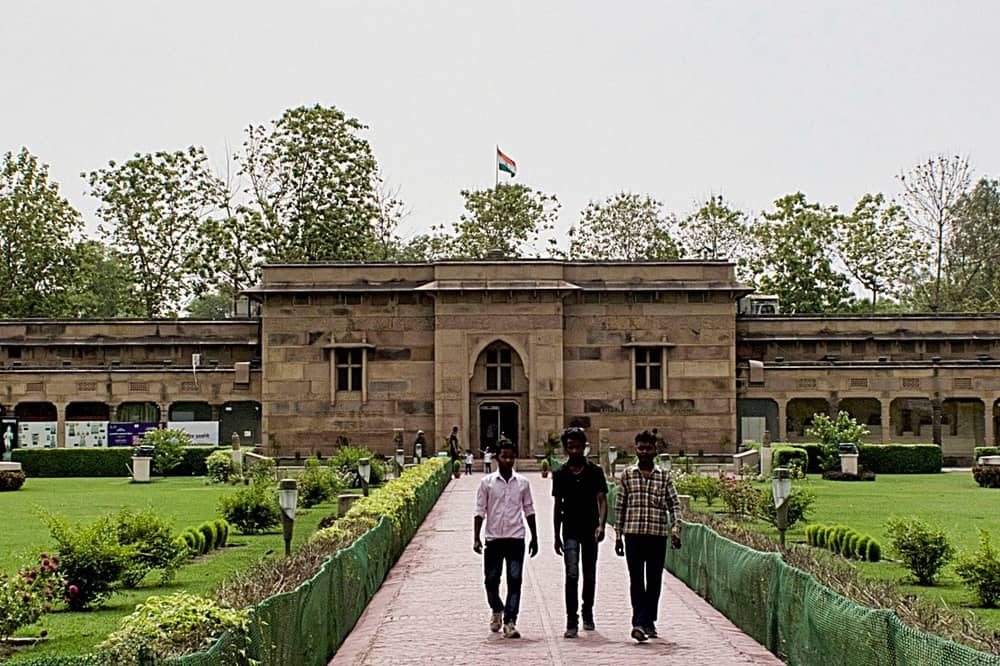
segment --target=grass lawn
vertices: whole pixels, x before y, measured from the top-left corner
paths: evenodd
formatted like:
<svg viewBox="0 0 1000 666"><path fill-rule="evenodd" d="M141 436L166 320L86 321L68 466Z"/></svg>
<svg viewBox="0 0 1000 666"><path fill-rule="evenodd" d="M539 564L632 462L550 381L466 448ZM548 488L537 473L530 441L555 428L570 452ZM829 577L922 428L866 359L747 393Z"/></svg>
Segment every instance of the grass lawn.
<svg viewBox="0 0 1000 666"><path fill-rule="evenodd" d="M37 514L38 506L65 515L72 521L88 521L123 507L138 509L152 508L173 523L177 531L217 517L217 504L221 496L235 491L235 487L224 485L207 485L202 477L155 478L151 484L133 484L124 479L92 478L59 479L55 478L30 478L20 491L0 493L0 512L5 526L0 531L0 571L13 572L39 551L55 551L47 529ZM10 658L12 663L24 658L57 655L81 654L90 651L118 626L120 619L132 612L136 604L153 594L167 594L179 591L208 595L228 575L262 558L280 556L285 548L281 533L279 528L274 532L247 537L231 529L228 547L197 558L179 570L174 580L166 586L158 586L158 572L152 572L139 588L113 595L100 610L73 613L64 610L43 616L39 624L22 629L17 635L35 636L44 627L48 632L49 639ZM321 518L337 510L334 502L297 511L293 547L305 541L313 531Z"/></svg>
<svg viewBox="0 0 1000 666"><path fill-rule="evenodd" d="M990 531L994 547L1000 547L1000 490L979 488L969 472L950 472L930 475L879 475L875 482L847 482L825 481L814 475L800 484L816 493L817 498L809 522L845 525L877 539L881 545L884 557L894 558L885 530L885 522L892 517L918 517L945 532L958 552L971 552L977 550L980 528ZM973 609L974 595L964 587L956 575L952 564L944 568L933 587L902 584L904 591L956 608L969 608L984 623L1000 631L1000 609ZM855 562L861 577L901 581L910 578L909 572L902 564L884 561L877 563ZM790 542L805 542L804 525L798 525L786 535ZM725 511L718 499L710 510L700 499L694 509Z"/></svg>

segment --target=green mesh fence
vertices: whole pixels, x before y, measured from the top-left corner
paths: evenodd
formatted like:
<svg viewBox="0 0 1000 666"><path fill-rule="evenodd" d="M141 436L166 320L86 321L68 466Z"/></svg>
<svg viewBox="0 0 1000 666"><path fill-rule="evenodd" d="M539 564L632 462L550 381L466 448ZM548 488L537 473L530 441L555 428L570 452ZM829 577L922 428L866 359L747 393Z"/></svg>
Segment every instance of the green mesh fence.
<svg viewBox="0 0 1000 666"><path fill-rule="evenodd" d="M757 551L727 539L700 523L684 523L683 549L666 551L665 568L704 598L743 631L788 663L797 666L1000 666L1000 656L982 652L905 625L891 610L866 608L824 586L810 575L785 563L778 554ZM613 509L617 488L612 485L609 489L609 520L613 520Z"/></svg>

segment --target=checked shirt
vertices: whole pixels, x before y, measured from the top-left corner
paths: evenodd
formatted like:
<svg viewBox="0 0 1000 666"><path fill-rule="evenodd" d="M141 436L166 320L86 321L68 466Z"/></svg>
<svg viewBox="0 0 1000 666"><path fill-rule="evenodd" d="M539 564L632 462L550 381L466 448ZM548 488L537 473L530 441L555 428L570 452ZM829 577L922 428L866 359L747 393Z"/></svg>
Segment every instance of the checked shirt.
<svg viewBox="0 0 1000 666"><path fill-rule="evenodd" d="M617 534L637 534L659 536L669 536L671 524L680 525L680 506L676 490L668 472L654 466L652 472L648 478L641 473L637 464L625 469L621 475L615 506L615 525Z"/></svg>

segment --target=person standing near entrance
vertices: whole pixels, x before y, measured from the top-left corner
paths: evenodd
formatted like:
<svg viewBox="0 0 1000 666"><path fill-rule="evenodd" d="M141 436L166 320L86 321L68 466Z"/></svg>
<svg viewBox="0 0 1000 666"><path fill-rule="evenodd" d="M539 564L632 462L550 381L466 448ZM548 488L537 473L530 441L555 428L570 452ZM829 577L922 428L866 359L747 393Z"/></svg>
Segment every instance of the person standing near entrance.
<svg viewBox="0 0 1000 666"><path fill-rule="evenodd" d="M448 440L449 452L449 456L453 464L455 460L458 460L460 455L458 432L458 425L452 427L453 428Z"/></svg>
<svg viewBox="0 0 1000 666"><path fill-rule="evenodd" d="M491 612L490 630L497 633L502 627L505 638L521 638L515 624L518 618L525 545L525 520L531 535L527 552L534 558L538 550L535 513L529 481L513 470L517 452L509 441L501 445L497 463L498 471L484 476L477 489L474 523L474 552L484 555L484 583ZM507 597L505 601L501 599L499 592L501 572L506 566ZM485 523L485 551L479 533Z"/></svg>
<svg viewBox="0 0 1000 666"><path fill-rule="evenodd" d="M601 468L587 460L584 454L587 438L583 429L573 427L564 431L560 439L569 460L553 474L552 494L554 498L554 544L556 554L563 556L565 569L565 598L567 618L564 638L575 638L578 634L578 584L582 567L582 605L581 612L584 631L595 630L593 607L595 599L596 571L599 543L604 540L607 511L607 482Z"/></svg>
<svg viewBox="0 0 1000 666"><path fill-rule="evenodd" d="M640 642L657 637L656 621L668 535L674 548L681 548L680 505L675 487L669 473L653 464L656 451L656 437L647 430L635 436L635 452L639 462L627 468L621 473L615 507L615 551L618 556L625 556L630 579L630 594L632 610L632 624L631 637Z"/></svg>

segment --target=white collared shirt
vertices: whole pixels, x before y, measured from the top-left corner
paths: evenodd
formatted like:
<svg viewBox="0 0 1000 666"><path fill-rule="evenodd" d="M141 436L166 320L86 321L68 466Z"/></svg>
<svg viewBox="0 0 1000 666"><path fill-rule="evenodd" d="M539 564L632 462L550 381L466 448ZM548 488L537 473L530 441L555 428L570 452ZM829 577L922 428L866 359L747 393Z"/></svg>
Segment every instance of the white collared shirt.
<svg viewBox="0 0 1000 666"><path fill-rule="evenodd" d="M523 516L534 515L535 511L529 482L527 478L513 471L510 480L505 480L498 471L487 475L482 479L477 489L475 515L484 519L484 539L487 541L506 538L523 538L527 535Z"/></svg>

